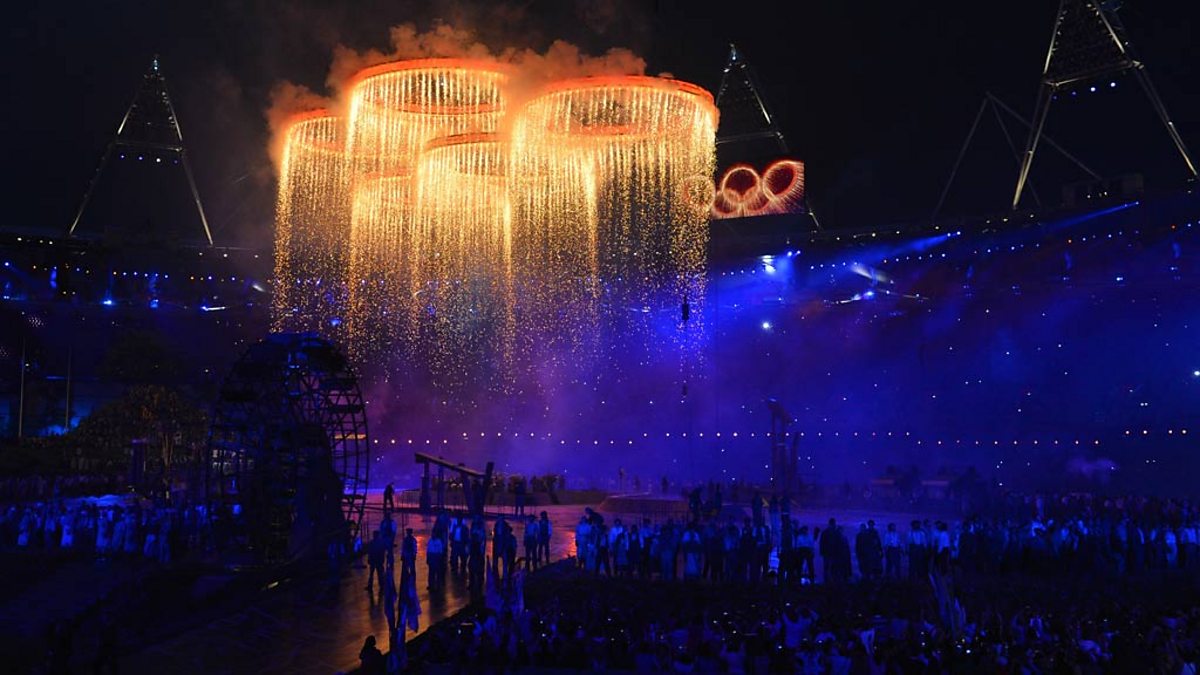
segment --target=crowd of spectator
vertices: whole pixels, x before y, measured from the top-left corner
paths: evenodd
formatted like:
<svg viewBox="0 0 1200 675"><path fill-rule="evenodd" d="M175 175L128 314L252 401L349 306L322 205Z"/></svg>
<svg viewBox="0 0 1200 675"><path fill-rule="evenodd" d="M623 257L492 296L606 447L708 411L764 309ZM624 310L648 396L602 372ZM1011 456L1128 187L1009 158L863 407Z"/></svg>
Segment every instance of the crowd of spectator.
<svg viewBox="0 0 1200 675"><path fill-rule="evenodd" d="M108 497L97 499L54 500L0 506L0 549L53 551L94 555L102 557L140 557L166 564L190 551L200 551L211 544L211 528L204 506L184 507L158 506L134 499Z"/></svg>
<svg viewBox="0 0 1200 675"><path fill-rule="evenodd" d="M990 505L987 510L955 521L912 520L906 523L865 521L848 528L831 518L824 524L803 524L790 513L790 499L753 495L748 515L739 516L706 507L713 502L693 500L691 519L653 523L647 519L627 525L619 517L609 521L589 508L575 529L578 565L597 574L665 579L704 579L714 582L756 582L772 575L784 583L845 582L856 576L925 579L936 566L946 572L951 566L984 572L1050 573L1064 571L1076 574L1136 572L1145 569L1200 568L1200 509L1190 501L1141 497L1098 498L1088 495L1008 495Z"/></svg>
<svg viewBox="0 0 1200 675"><path fill-rule="evenodd" d="M0 477L0 503L20 503L92 495L113 494L122 487L122 482L116 474L82 474L49 475L37 474Z"/></svg>
<svg viewBox="0 0 1200 675"><path fill-rule="evenodd" d="M949 624L942 619L939 596L922 583L904 579L781 588L763 584L732 588L725 584L664 583L650 580L597 578L578 569L530 578L525 607L508 611L483 608L436 626L409 647L408 659L432 672L506 668L626 669L640 672L825 673L956 672L1194 672L1200 640L1200 617L1195 586L1152 584L1131 588L1065 587L1042 580L977 577L960 579L955 593L962 620Z"/></svg>
<svg viewBox="0 0 1200 675"><path fill-rule="evenodd" d="M439 624L409 648L408 658L429 668L521 667L691 672L1136 672L1195 673L1200 653L1200 548L1196 544L1198 510L1190 501L1141 497L1100 498L1087 495L1012 495L994 503L988 511L952 522L856 523L850 535L834 520L811 528L790 517L787 499L753 498L748 517L737 521L720 512L701 512L687 522L625 523L587 509L576 529L577 558L525 582L522 599L477 604L455 620Z"/></svg>

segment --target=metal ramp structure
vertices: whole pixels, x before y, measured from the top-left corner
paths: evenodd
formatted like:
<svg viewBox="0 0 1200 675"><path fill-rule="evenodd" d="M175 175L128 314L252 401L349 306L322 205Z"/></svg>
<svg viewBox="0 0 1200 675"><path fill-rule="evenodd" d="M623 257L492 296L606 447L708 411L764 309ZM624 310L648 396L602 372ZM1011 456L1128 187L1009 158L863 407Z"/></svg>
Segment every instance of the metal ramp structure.
<svg viewBox="0 0 1200 675"><path fill-rule="evenodd" d="M446 506L446 486L445 473L447 469L458 473L462 482L464 499L469 515L476 516L483 515L491 485L494 468L494 462L488 462L484 471L473 470L460 463L455 463L440 457L435 457L426 453L417 452L414 456L415 462L424 466L422 479L419 506L420 510L427 513L436 510L444 510ZM436 499L432 491L432 483L431 469L432 465L438 468Z"/></svg>

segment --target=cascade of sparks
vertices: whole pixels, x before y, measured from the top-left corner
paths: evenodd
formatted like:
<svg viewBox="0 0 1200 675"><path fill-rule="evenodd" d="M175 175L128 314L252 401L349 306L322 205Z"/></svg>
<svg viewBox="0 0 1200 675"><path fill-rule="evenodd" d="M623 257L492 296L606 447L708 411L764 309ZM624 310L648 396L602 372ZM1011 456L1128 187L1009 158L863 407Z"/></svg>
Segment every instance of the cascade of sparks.
<svg viewBox="0 0 1200 675"><path fill-rule="evenodd" d="M455 386L467 385L468 367L482 366L493 371L487 379L498 383L509 376L506 366L511 363L514 307L511 258L512 225L507 186L508 146L498 134L463 134L432 140L422 155L417 174L418 238L431 252L419 258L417 276L426 286L418 291L417 302L420 308L422 343L427 345L433 373L440 381Z"/></svg>
<svg viewBox="0 0 1200 675"><path fill-rule="evenodd" d="M621 76L584 78L556 83L519 110L513 132L514 175L524 183L515 191L517 220L516 263L520 287L529 301L518 322L550 333L538 343L552 345L552 355L563 353L553 342L556 338L576 352L594 349L596 336L626 363L634 353L643 365L663 346L683 347L699 338L707 239L707 203L679 198L691 179L712 176L715 160L714 141L717 113L709 93L691 84L661 78ZM692 308L688 322L683 322L680 309L685 302Z"/></svg>
<svg viewBox="0 0 1200 675"><path fill-rule="evenodd" d="M274 295L273 328L278 331L319 331L338 334L346 302L347 246L349 231L348 177L344 153L345 121L321 109L293 118L285 136L277 198L277 218L275 252L275 277L278 282Z"/></svg>
<svg viewBox="0 0 1200 675"><path fill-rule="evenodd" d="M460 59L426 59L383 64L358 72L351 88L347 155L354 172L355 197L351 231L351 297L350 332L351 352L361 360L398 357L409 363L432 355L421 349L424 294L442 280L427 274L438 269L427 260L440 255L432 227L417 224L419 205L413 195L422 151L431 140L457 134L494 132L505 112L504 87L509 76L498 64Z"/></svg>
<svg viewBox="0 0 1200 675"><path fill-rule="evenodd" d="M361 178L354 189L351 213L349 307L349 344L351 356L360 364L384 357L386 350L397 350L393 356L407 361L416 357L416 341L411 339L415 315L410 310L416 284L413 259L416 253L414 178L409 174Z"/></svg>
<svg viewBox="0 0 1200 675"><path fill-rule="evenodd" d="M348 121L312 116L289 128L280 183L277 262L277 328L313 327L282 321L297 303L312 302L313 289L300 281L326 272L296 250L320 249L320 258L344 274L333 286L346 289L347 298L334 294L339 309L344 306L351 352L359 364L376 363L389 375L421 376L448 389L499 390L514 382L518 372L559 368L571 378L621 362L647 364L670 349L696 355L702 335L707 229L712 201L717 112L709 92L681 81L639 76L590 77L553 83L510 112L506 93L509 71L496 63L451 59L428 59L385 64L359 72L350 89ZM315 243L298 248L301 230Z"/></svg>

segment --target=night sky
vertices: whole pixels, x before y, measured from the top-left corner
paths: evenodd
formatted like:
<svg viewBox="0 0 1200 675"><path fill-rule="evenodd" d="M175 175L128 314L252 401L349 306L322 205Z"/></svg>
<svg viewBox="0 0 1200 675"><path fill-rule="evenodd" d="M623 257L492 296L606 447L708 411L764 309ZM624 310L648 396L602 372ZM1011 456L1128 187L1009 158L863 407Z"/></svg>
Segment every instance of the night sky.
<svg viewBox="0 0 1200 675"><path fill-rule="evenodd" d="M321 89L334 46L386 47L388 26L409 21L427 29L437 19L475 31L488 46L542 49L559 37L597 54L611 47L628 47L646 59L651 75L666 71L716 92L731 40L754 65L794 152L807 163L809 195L825 226L854 227L928 216L985 91L991 91L1027 117L1031 110L1057 2L733 2L532 0L520 3L406 2L273 2L265 0L219 0L197 3L44 1L6 9L5 47L8 228L64 230L105 145L155 52L161 57L218 245L263 245L269 242L274 192L264 115L271 86L284 79ZM1105 176L1141 170L1151 186L1171 187L1185 180L1184 166L1131 76L1055 104L1046 132ZM1189 34L1200 16L1200 4L1127 2L1121 16L1187 143L1200 152L1199 70ZM1010 196L1017 165L994 118L988 117L950 198L947 214L1000 211ZM1060 183L1085 177L1047 152L1033 175L1044 201L1055 201ZM1025 131L1006 119L1018 145Z"/></svg>

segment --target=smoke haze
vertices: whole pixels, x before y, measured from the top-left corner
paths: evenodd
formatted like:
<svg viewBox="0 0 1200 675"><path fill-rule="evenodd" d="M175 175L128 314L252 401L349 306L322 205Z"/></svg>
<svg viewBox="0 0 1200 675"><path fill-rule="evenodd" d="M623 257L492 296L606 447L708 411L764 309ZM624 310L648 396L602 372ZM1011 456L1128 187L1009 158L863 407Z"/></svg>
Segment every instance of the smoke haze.
<svg viewBox="0 0 1200 675"><path fill-rule="evenodd" d="M581 47L562 39L554 39L546 49L508 47L494 48L484 43L475 31L438 20L427 30L420 30L413 22L392 26L387 32L389 45L385 48L369 47L363 50L339 43L333 47L325 85L328 94L317 93L305 85L283 80L272 88L266 115L271 136L270 144L272 160L278 167L279 151L286 120L295 114L323 107L344 113L351 80L357 72L375 65L396 61L427 58L462 58L506 64L516 68L508 93L510 103L517 104L538 86L550 81L579 77L606 75L645 75L647 62L628 48L612 47L597 55L587 54Z"/></svg>

